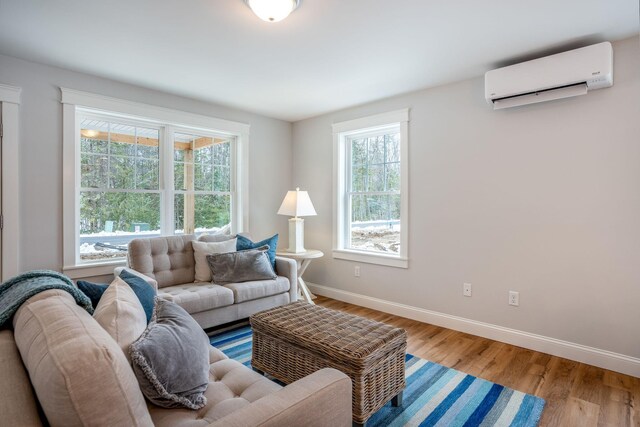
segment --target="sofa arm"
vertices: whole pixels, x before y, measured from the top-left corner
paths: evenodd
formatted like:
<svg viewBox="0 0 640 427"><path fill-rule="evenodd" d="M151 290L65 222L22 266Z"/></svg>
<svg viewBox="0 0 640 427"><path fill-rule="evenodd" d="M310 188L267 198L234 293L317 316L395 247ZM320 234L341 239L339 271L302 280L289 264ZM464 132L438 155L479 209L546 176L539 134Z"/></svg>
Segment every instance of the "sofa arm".
<svg viewBox="0 0 640 427"><path fill-rule="evenodd" d="M127 267L116 267L114 270L114 277L119 277L122 271L126 269L127 270L132 274L137 276L143 279L144 280L152 287L157 291L158 289L158 284L156 280L149 277L137 271Z"/></svg>
<svg viewBox="0 0 640 427"><path fill-rule="evenodd" d="M9 329L0 331L0 413L2 417L0 424L10 426L38 426L42 425L36 401L28 374L22 362L21 356L15 342L13 332Z"/></svg>
<svg viewBox="0 0 640 427"><path fill-rule="evenodd" d="M209 427L269 427L292 426L321 427L350 427L352 423L352 417L351 380L343 373L331 368L325 368L305 377L230 414L209 425Z"/></svg>
<svg viewBox="0 0 640 427"><path fill-rule="evenodd" d="M283 276L288 278L290 283L290 288L289 292L290 296L290 302L294 302L298 300L298 292L297 269L297 264L295 260L288 258L280 257L276 256L276 269L279 276Z"/></svg>

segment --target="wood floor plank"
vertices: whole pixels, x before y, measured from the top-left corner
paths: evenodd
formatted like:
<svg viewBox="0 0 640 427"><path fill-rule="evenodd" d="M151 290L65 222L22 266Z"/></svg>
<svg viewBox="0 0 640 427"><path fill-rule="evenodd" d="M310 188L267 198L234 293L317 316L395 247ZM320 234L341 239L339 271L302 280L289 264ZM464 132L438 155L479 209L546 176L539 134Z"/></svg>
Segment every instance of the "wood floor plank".
<svg viewBox="0 0 640 427"><path fill-rule="evenodd" d="M584 427L597 427L600 409L599 405L573 397L569 397L564 412L563 418L560 425L567 426L574 425Z"/></svg>
<svg viewBox="0 0 640 427"><path fill-rule="evenodd" d="M627 426L640 427L640 379L546 354L397 316L319 296L315 301L319 305L380 321L404 328L408 334L408 352L414 355L517 390L539 396L547 401L539 426L563 427L602 426L622 427Z"/></svg>
<svg viewBox="0 0 640 427"><path fill-rule="evenodd" d="M609 426L632 427L635 419L634 409L631 405L632 394L628 391L622 390L622 389L605 386L605 390L604 394L606 398L605 402L601 405L601 409L599 422L599 426Z"/></svg>

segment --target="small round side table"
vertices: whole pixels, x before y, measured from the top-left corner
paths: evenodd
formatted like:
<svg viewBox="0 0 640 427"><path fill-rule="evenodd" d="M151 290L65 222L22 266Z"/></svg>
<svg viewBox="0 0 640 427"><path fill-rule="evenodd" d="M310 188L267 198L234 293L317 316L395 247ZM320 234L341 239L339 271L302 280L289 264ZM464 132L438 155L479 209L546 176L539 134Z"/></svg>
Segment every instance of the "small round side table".
<svg viewBox="0 0 640 427"><path fill-rule="evenodd" d="M314 304L313 300L314 296L309 290L302 277L305 271L313 259L322 257L324 255L322 251L318 250L309 249L304 252L297 253L282 251L275 254L279 256L295 260L297 264L297 277L298 283L303 299L309 303Z"/></svg>

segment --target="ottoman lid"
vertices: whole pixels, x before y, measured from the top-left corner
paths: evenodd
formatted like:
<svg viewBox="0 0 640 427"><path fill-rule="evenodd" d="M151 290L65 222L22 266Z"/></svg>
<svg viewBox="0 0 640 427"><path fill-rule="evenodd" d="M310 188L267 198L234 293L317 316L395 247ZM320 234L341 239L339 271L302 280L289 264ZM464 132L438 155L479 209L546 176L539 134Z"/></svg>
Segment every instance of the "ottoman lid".
<svg viewBox="0 0 640 427"><path fill-rule="evenodd" d="M250 319L252 327L255 331L261 332L306 349L324 354L333 358L352 363L362 364L385 355L391 350L406 345L406 333L404 329L398 328L379 322L353 315L302 302L297 302L254 314Z"/></svg>

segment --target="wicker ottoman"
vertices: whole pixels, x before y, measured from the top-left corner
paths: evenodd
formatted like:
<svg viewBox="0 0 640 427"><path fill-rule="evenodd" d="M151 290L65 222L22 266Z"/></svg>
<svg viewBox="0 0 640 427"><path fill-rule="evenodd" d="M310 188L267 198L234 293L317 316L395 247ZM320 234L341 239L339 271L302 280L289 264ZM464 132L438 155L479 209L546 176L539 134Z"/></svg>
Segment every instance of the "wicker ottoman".
<svg viewBox="0 0 640 427"><path fill-rule="evenodd" d="M295 381L325 367L330 367L340 370L352 379L352 397L353 419L356 424L365 424L368 418L389 401L396 406L402 404L402 393L405 387L405 366L406 332L402 329L360 317L302 302L298 302L253 314L250 319L253 330L253 347L252 366L257 371L267 373L287 384Z"/></svg>

